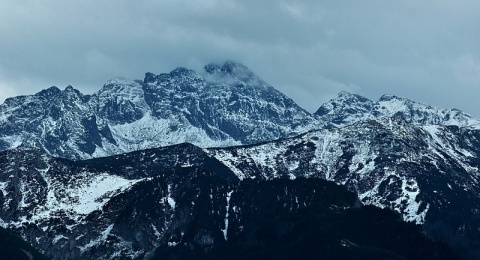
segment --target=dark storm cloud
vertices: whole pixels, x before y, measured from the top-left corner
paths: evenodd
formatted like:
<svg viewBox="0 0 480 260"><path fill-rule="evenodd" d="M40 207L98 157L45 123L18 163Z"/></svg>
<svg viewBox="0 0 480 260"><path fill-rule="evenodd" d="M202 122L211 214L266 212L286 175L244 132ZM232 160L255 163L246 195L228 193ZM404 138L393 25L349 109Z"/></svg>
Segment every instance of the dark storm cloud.
<svg viewBox="0 0 480 260"><path fill-rule="evenodd" d="M476 26L480 23L479 2L475 1L318 1L255 1L251 0L163 1L16 1L4 0L0 5L0 102L9 96L34 93L51 85L62 87L70 84L86 93L91 93L100 88L106 80L116 76L142 79L145 72L167 72L178 66L198 68L207 63L232 59L244 63L260 76L311 112L342 89L374 99L385 93L394 94L445 108L456 107L480 117L477 99L480 93L480 33Z"/></svg>

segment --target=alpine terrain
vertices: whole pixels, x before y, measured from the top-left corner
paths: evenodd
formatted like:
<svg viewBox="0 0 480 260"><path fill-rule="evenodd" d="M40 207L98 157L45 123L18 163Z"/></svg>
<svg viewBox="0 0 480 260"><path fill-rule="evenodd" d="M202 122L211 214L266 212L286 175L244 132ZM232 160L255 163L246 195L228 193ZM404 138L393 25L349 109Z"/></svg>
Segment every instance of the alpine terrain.
<svg viewBox="0 0 480 260"><path fill-rule="evenodd" d="M232 62L228 62L221 66L213 64L206 65L203 71L197 72L184 68L178 68L170 72L157 75L147 72L143 81L117 78L107 82L102 89L91 95L85 95L70 86L63 90L53 87L42 91L32 96L21 96L7 99L0 107L0 150L12 149L19 146L38 147L55 156L72 159L86 159L173 144L188 142L204 147L250 144L298 134L312 127L316 122L313 116L298 106L290 99L266 83L243 65Z"/></svg>
<svg viewBox="0 0 480 260"><path fill-rule="evenodd" d="M310 258L320 255L345 258L353 257L361 259L382 258L402 259L407 258L447 259L458 257L449 248L426 237L414 223L406 223L391 211L363 205L355 194L331 182L319 179L240 180L234 173L204 150L190 144L178 145L83 161L73 161L51 157L41 150L13 149L0 154L0 166L3 170L0 176L2 190L0 218L3 226L19 234L28 242L54 259L196 259L260 257L269 258Z"/></svg>
<svg viewBox="0 0 480 260"><path fill-rule="evenodd" d="M433 107L390 95L384 95L376 103L361 96L342 92L334 99L321 106L316 114L325 125L323 129L313 130L293 138L286 138L262 144L227 148L212 149L208 151L235 172L241 179L264 179L305 177L310 178L320 178L334 181L357 193L363 203L391 209L401 214L404 220L423 225L425 232L431 237L448 243L461 251L468 252L468 257L475 258L480 257L479 247L480 239L480 199L479 195L480 167L480 121L456 109L446 110Z"/></svg>
<svg viewBox="0 0 480 260"><path fill-rule="evenodd" d="M9 98L0 107L0 225L14 232L46 255L55 259L120 259L237 258L242 255L258 258L311 258L317 255L346 258L433 259L480 258L480 121L456 109L441 109L391 95L384 95L377 101L343 91L312 114L304 110L241 64L227 61L224 65L208 64L199 72L182 67L159 75L146 73L144 80L113 79L92 95L85 95L70 86L63 90L52 87L34 95ZM454 248L454 253L441 243L445 243Z"/></svg>

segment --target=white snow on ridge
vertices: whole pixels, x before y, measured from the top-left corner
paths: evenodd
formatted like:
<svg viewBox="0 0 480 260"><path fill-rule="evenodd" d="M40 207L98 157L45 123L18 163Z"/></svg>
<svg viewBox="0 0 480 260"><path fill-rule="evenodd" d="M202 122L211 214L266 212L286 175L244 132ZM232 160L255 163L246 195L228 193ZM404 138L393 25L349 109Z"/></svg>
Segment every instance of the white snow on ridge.
<svg viewBox="0 0 480 260"><path fill-rule="evenodd" d="M205 151L220 161L226 166L241 180L252 177L247 175L243 172L243 171L236 167L239 158L237 156L233 156L228 150L218 150L211 152L208 150L203 150Z"/></svg>
<svg viewBox="0 0 480 260"><path fill-rule="evenodd" d="M341 151L338 147L338 142L340 135L336 132L331 132L322 130L309 133L300 138L286 139L280 141L249 147L242 147L232 150L227 149L219 150L221 149L205 150L210 154L223 163L235 173L240 180L247 178L252 178L256 177L236 167L244 163L256 165L262 169L263 179L269 179L281 177L278 172L279 164L286 169L291 172L295 171L300 165L301 161L301 157L295 158L290 158L287 161L284 156L288 149L288 145L297 145L303 143L313 142L316 146L315 153L312 163L316 165L317 171L323 173L327 179L331 179L331 175L335 170L333 166L336 159L341 155ZM312 173L305 172L306 177Z"/></svg>
<svg viewBox="0 0 480 260"><path fill-rule="evenodd" d="M217 147L241 144L239 142L232 140L220 141L212 140L202 129L191 126L189 126L185 129L180 126L179 130L173 131L170 129L176 125L181 123L174 119L158 119L154 117L149 113L146 113L142 118L134 122L118 125L108 125L111 131L118 144L119 149L125 152L150 148L154 147L171 145L186 142L192 143L201 147ZM138 141L133 141L131 140L140 140Z"/></svg>
<svg viewBox="0 0 480 260"><path fill-rule="evenodd" d="M371 143L370 139L362 139L371 129L366 132L362 129L355 129L359 126L353 126L345 131L339 129L312 131L300 137L281 140L256 146L240 147L236 149L208 150L211 154L226 165L241 179L256 177L242 169L242 165L248 164L263 169L262 178L269 179L279 177L277 170L285 166L288 175L292 179L301 175L307 177L312 175L334 181L340 184L345 184L347 180L360 181L366 181L372 183L372 187L364 187L364 190L359 192L359 197L363 202L381 207L388 207L402 214L405 220L421 224L425 219L430 205L418 200L420 189L415 178L404 176L386 168L385 173L374 173L379 174L378 178L371 175L379 166L376 164L380 148ZM302 161L302 149L301 145L309 142L315 145L315 155L309 163L315 165L315 170L296 173L296 169ZM391 176L396 176L389 181L399 182L402 191L392 200L386 200L384 194L379 192L379 186ZM408 129L400 128L391 120L385 119L388 127L387 131L392 131L393 135L404 140L411 140ZM353 156L345 161L341 160L343 153L341 141L350 142ZM399 162L404 161L417 161L421 155L408 151L399 158ZM335 175L343 163L349 163L348 168L349 172L352 176L347 178ZM288 147L296 147L296 156L289 156L287 161L286 154L291 152Z"/></svg>
<svg viewBox="0 0 480 260"><path fill-rule="evenodd" d="M72 210L77 214L86 215L93 211L102 207L108 200L111 196L110 193L120 193L142 180L128 180L121 177L104 174L100 174L92 178L89 183L83 184L67 191L70 197L76 200L77 203L69 205L71 210Z"/></svg>
<svg viewBox="0 0 480 260"><path fill-rule="evenodd" d="M278 156L286 152L286 147L272 143L267 143L267 144L251 147L236 149L237 156L233 156L230 150L212 150L208 152L223 163L233 171L240 180L253 177L237 168L237 167L244 159L246 163L254 163L263 169L262 173L264 178L267 179L279 177L276 166L275 168L277 156ZM286 167L295 167L295 165L293 164Z"/></svg>
<svg viewBox="0 0 480 260"><path fill-rule="evenodd" d="M45 205L39 205L35 208L31 218L25 221L19 220L21 222L40 222L50 218L62 211L70 218L78 221L92 212L101 208L107 203L109 198L130 188L137 183L145 179L128 180L120 176L110 175L105 173L95 174L84 172L78 175L73 179L73 183L65 184L49 176L49 166L45 169L38 169L47 184L47 193Z"/></svg>
<svg viewBox="0 0 480 260"><path fill-rule="evenodd" d="M373 109L377 114L379 113L385 116L391 117L392 116L399 112L406 116L407 121L410 121L415 124L424 125L455 125L461 127L467 127L475 129L480 129L480 120L473 117L456 109L444 109L435 107L418 102L415 102L405 98L401 98L390 95L384 95L375 105ZM378 114L374 116L370 114L370 118L374 119L378 118ZM411 118L407 117L411 116Z"/></svg>

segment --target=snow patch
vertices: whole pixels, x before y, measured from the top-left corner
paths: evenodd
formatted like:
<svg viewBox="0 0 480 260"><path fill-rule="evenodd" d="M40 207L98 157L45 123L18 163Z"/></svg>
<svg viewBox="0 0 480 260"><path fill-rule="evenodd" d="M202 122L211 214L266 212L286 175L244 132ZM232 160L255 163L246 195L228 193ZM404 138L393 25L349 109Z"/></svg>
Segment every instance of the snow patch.
<svg viewBox="0 0 480 260"><path fill-rule="evenodd" d="M134 122L116 125L109 124L109 127L118 145L119 150L126 152L145 149L154 147L172 145L187 142L192 143L201 147L217 147L241 144L233 139L221 140L214 140L209 137L204 130L190 125L184 125L180 119L176 118L163 119L154 117L148 111L142 118ZM171 129L177 129L174 131Z"/></svg>
<svg viewBox="0 0 480 260"><path fill-rule="evenodd" d="M174 209L175 209L176 203L174 199L173 198L172 196L171 198L171 186L169 183L168 188L167 201L171 208Z"/></svg>
<svg viewBox="0 0 480 260"><path fill-rule="evenodd" d="M53 240L52 243L55 244L60 240L63 239L67 239L68 241L68 237L67 237L63 235L56 235Z"/></svg>
<svg viewBox="0 0 480 260"><path fill-rule="evenodd" d="M429 204L420 212L420 207L424 202L417 200L417 197L420 193L420 189L415 179L398 175L393 171L389 171L382 177L380 181L376 182L375 186L363 193L359 194L359 198L364 202L382 208L388 207L402 214L404 220L410 222L414 222L417 224L423 224L427 213L429 209ZM383 183L391 176L395 176L401 180L401 193L395 200L390 202L385 200L381 194L380 196L379 187ZM388 185L392 184L391 180Z"/></svg>
<svg viewBox="0 0 480 260"><path fill-rule="evenodd" d="M102 232L100 236L95 239L92 240L84 246L80 246L79 248L81 252L82 253L83 253L90 248L95 246L105 241L112 230L114 226L114 224L111 224Z"/></svg>
<svg viewBox="0 0 480 260"><path fill-rule="evenodd" d="M227 202L226 209L226 213L224 221L225 227L222 231L224 235L225 240L229 239L227 238L228 224L230 222L228 222L230 203L231 194L233 193L233 189L232 191L228 192L226 198Z"/></svg>

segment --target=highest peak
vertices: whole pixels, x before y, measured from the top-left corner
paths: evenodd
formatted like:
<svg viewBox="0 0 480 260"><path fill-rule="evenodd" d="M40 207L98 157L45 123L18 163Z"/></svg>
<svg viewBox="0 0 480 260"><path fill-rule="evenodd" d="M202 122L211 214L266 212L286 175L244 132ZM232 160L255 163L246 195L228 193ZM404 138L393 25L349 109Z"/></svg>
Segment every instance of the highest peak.
<svg viewBox="0 0 480 260"><path fill-rule="evenodd" d="M219 73L224 74L229 74L234 75L239 74L243 74L247 72L251 73L247 66L244 65L240 63L233 61L227 61L222 65L215 63L211 63L204 66L204 70L208 73L211 74L215 74Z"/></svg>
<svg viewBox="0 0 480 260"><path fill-rule="evenodd" d="M240 63L232 61L228 61L224 63L221 69L223 73L235 74L247 72L250 72L249 68L246 66Z"/></svg>
<svg viewBox="0 0 480 260"><path fill-rule="evenodd" d="M337 95L337 97L348 97L356 95L354 94L349 92L344 90L340 91Z"/></svg>
<svg viewBox="0 0 480 260"><path fill-rule="evenodd" d="M222 65L217 64L215 63L211 63L203 67L208 76L212 76L215 78L235 78L239 80L247 82L250 81L261 81L248 67L240 63L233 61L227 61Z"/></svg>
<svg viewBox="0 0 480 260"><path fill-rule="evenodd" d="M152 83L158 80L162 80L167 78L171 78L192 77L197 77L198 73L194 70L183 67L178 67L174 69L169 73L162 73L158 75L155 74L150 72L145 73L144 83Z"/></svg>
<svg viewBox="0 0 480 260"><path fill-rule="evenodd" d="M216 84L222 84L227 83L231 85L239 84L244 85L244 84L259 87L263 89L268 89L269 85L261 79L246 66L240 63L233 61L228 61L221 65L217 63L212 63L208 64L203 67L204 70L202 74L201 74L205 79L208 82Z"/></svg>
<svg viewBox="0 0 480 260"><path fill-rule="evenodd" d="M409 99L389 94L385 94L380 97L379 102L386 101L398 100L399 101L408 101Z"/></svg>
<svg viewBox="0 0 480 260"><path fill-rule="evenodd" d="M261 86L265 87L269 85L262 80L246 66L240 63L232 61L227 61L222 65L214 63L211 63L205 66L204 67L204 71L203 75L207 81L215 83L224 83L228 82L232 83L235 82L239 83L242 82L250 85Z"/></svg>
<svg viewBox="0 0 480 260"><path fill-rule="evenodd" d="M168 78L189 77L205 77L207 80L215 82L219 80L221 81L233 79L239 80L247 82L253 81L263 83L254 73L250 71L248 67L240 63L233 61L226 61L224 64L212 63L205 65L202 72L198 73L194 70L183 67L178 67L173 70L169 73L162 73L158 75L148 72L145 74L144 83L151 83L164 79Z"/></svg>

